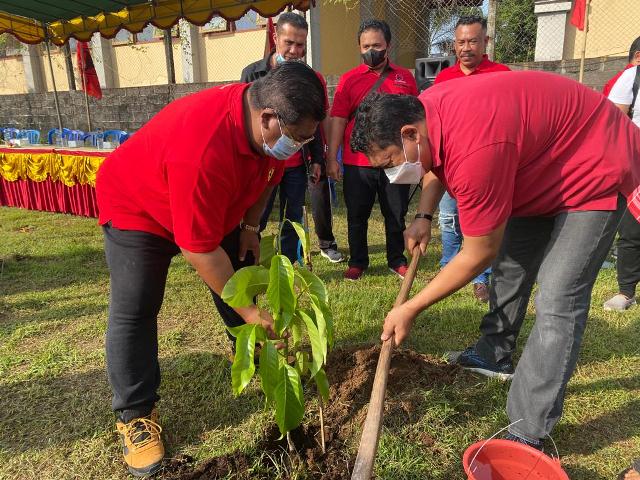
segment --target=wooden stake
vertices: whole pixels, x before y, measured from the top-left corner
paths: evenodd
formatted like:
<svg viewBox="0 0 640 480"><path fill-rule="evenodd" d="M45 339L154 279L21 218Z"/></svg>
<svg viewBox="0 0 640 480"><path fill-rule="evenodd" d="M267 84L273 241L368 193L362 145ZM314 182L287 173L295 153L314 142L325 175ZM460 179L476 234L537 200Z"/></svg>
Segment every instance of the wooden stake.
<svg viewBox="0 0 640 480"><path fill-rule="evenodd" d="M377 366L371 397L355 464L351 480L370 480L372 474L381 428L385 394L392 352L394 345L394 336L383 343ZM393 307L399 306L407 300L415 277L420 257L419 245L414 250L410 265L402 283L401 288Z"/></svg>
<svg viewBox="0 0 640 480"><path fill-rule="evenodd" d="M324 420L323 415L323 404L322 399L319 395L319 414L320 424L321 442L321 446L323 456L326 453L325 436Z"/></svg>

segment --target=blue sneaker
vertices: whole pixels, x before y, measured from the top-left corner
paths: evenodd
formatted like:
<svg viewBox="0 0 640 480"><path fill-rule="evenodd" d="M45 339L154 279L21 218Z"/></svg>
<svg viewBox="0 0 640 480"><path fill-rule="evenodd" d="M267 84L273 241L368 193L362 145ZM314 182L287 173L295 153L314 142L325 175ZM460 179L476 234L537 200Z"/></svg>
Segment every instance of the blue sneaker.
<svg viewBox="0 0 640 480"><path fill-rule="evenodd" d="M479 356L475 350L475 347L471 346L461 352L451 352L449 355L449 360L451 364L456 364L461 366L467 370L476 372L492 378L497 378L504 381L512 380L514 372L513 362L509 359L504 359L495 364L488 362Z"/></svg>
<svg viewBox="0 0 640 480"><path fill-rule="evenodd" d="M525 439L509 432L503 438L507 440L523 444L533 448L542 452L544 452L544 446L542 441L534 442Z"/></svg>

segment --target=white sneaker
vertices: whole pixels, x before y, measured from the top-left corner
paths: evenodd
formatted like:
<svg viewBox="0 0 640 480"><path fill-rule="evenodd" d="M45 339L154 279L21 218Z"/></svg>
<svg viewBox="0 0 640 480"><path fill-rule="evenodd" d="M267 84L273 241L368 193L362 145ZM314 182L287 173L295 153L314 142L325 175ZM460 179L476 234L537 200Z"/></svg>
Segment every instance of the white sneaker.
<svg viewBox="0 0 640 480"><path fill-rule="evenodd" d="M636 304L635 298L629 298L624 295L619 293L604 303L604 311L624 311Z"/></svg>

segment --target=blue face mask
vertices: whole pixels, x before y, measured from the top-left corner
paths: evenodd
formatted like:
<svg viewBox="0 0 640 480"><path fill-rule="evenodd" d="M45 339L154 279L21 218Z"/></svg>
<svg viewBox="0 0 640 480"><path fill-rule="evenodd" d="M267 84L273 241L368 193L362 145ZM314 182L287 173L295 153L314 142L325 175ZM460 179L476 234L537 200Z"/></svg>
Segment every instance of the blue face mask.
<svg viewBox="0 0 640 480"><path fill-rule="evenodd" d="M279 118L277 118L279 127L281 132L281 135L276 142L273 147L269 147L264 137L264 131L261 124L261 131L263 139L263 150L268 155L279 160L285 160L289 158L302 148L303 144L295 141L283 133Z"/></svg>
<svg viewBox="0 0 640 480"><path fill-rule="evenodd" d="M276 64L279 65L287 61L280 53L276 53L275 58Z"/></svg>

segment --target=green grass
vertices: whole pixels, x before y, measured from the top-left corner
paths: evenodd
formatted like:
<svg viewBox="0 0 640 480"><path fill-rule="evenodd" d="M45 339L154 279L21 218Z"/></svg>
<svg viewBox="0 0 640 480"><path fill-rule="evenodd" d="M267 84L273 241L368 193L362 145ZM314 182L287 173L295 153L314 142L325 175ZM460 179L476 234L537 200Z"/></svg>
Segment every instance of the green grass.
<svg viewBox="0 0 640 480"><path fill-rule="evenodd" d="M116 440L105 368L104 344L109 286L100 230L92 219L0 207L0 479L127 479ZM165 299L159 320L160 355L163 374L160 408L168 454L188 453L200 460L239 449L251 452L269 418L262 409L262 398L256 385L237 399L231 395L229 371L226 365L227 341L207 289L181 257L175 257L170 271ZM564 416L553 435L571 480L609 480L640 453L640 309L622 314L603 312L602 303L616 288L614 270L602 271L594 291L593 306L578 369L569 386ZM420 408L412 413L387 415L376 464L379 479L464 479L460 459L466 446L499 430L509 422L504 410L509 385L472 376L474 381L429 389L421 394ZM376 210L369 227L371 267L360 283L342 281L343 265L330 265L314 252L314 268L328 284L335 316L338 345L378 341L382 319L396 297L400 282L386 270L383 222ZM420 316L407 347L439 356L448 350L463 348L476 338L480 319L486 307L472 300L470 286ZM436 274L440 240L436 238L421 266L414 291ZM345 209L336 208L335 230L342 250L346 249ZM523 342L534 320L531 308L522 335ZM431 436L435 443L421 441Z"/></svg>

